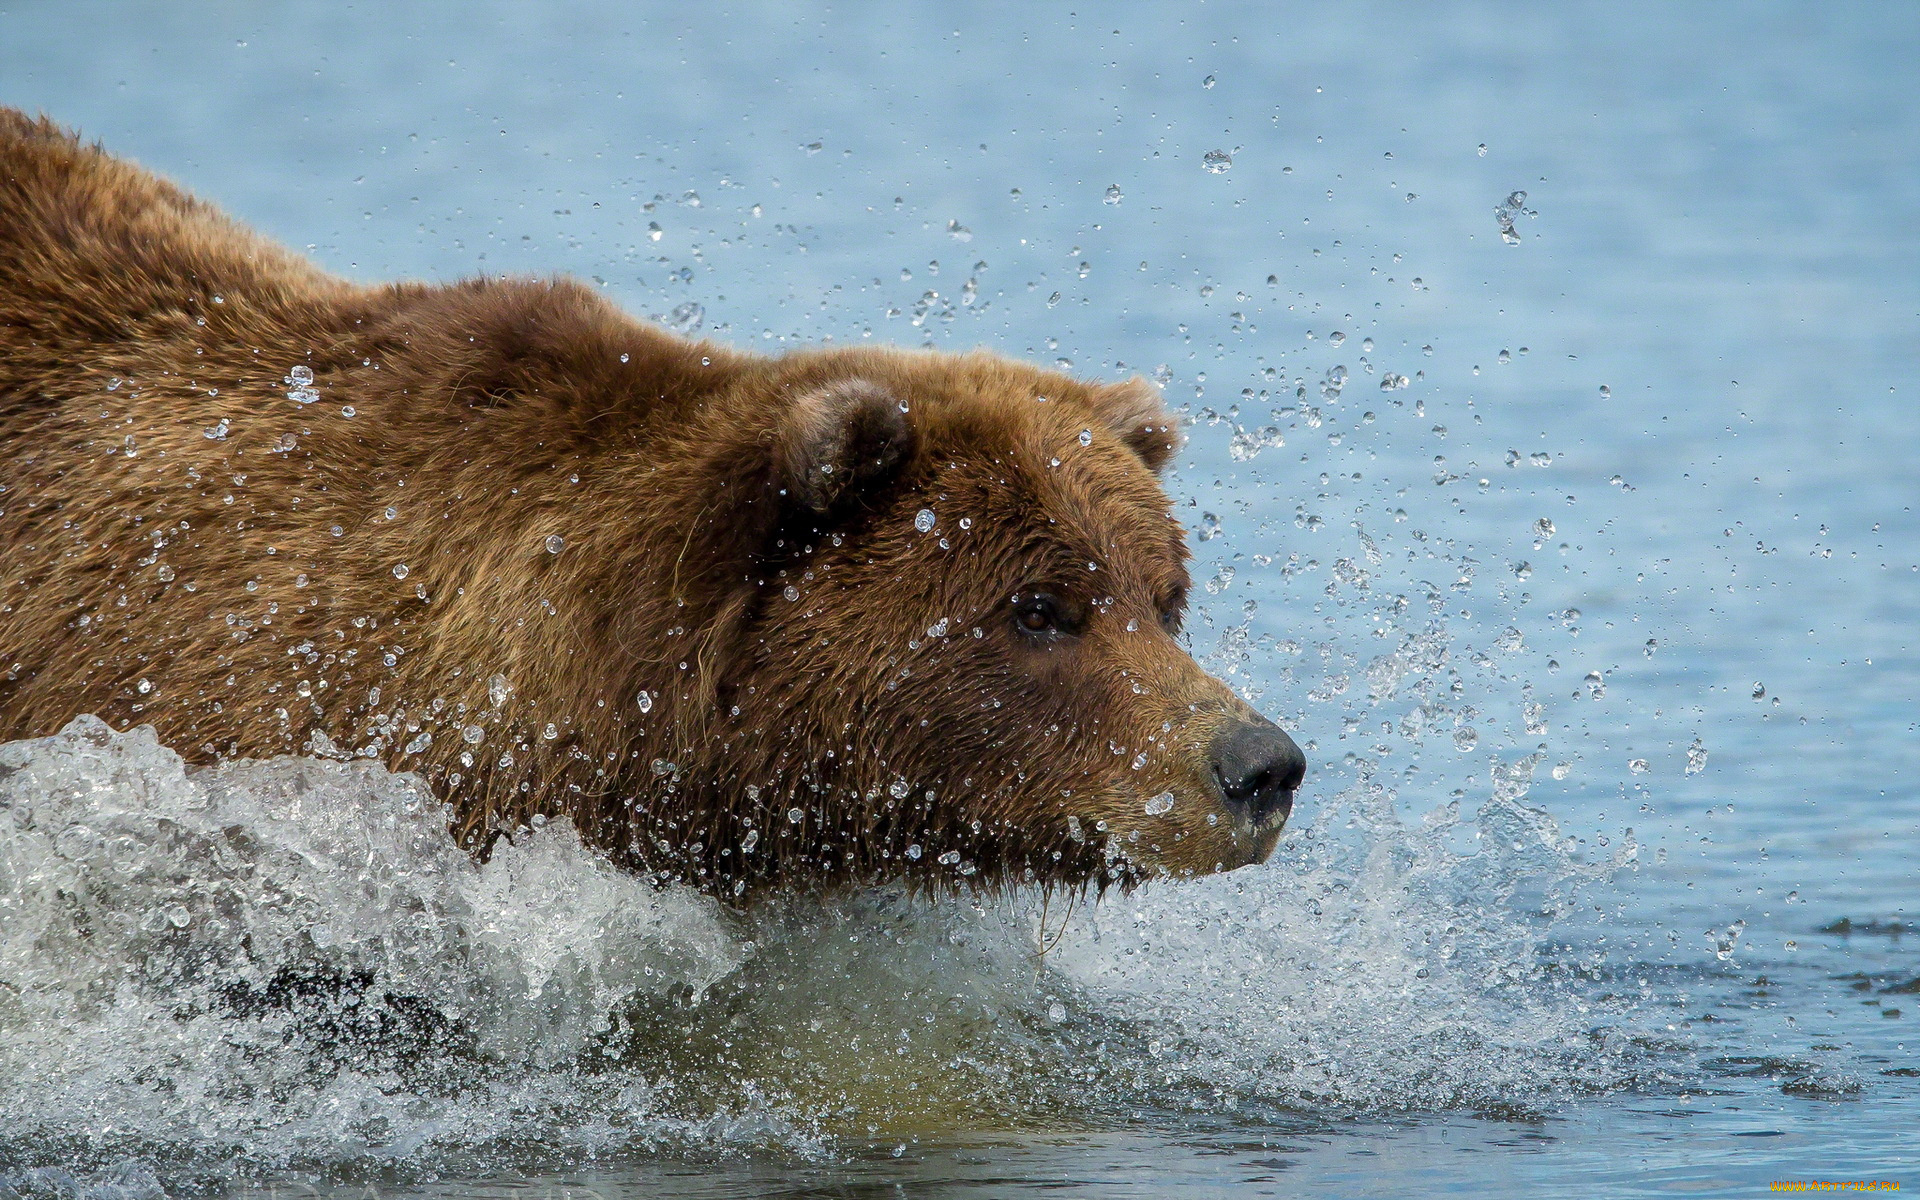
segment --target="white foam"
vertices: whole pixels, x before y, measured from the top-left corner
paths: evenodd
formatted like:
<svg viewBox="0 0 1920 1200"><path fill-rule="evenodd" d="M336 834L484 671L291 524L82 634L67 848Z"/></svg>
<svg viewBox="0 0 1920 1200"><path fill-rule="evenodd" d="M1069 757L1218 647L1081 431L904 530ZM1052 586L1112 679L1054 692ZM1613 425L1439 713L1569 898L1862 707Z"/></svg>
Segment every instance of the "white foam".
<svg viewBox="0 0 1920 1200"><path fill-rule="evenodd" d="M1545 814L1520 804L1520 795L1494 796L1467 822L1451 804L1412 828L1401 823L1385 790L1363 783L1323 808L1316 828L1292 833L1268 868L1155 887L1095 908L1068 926L1051 958L1055 968L1087 988L1101 1009L1150 1030L1151 1073L1236 1103L1246 1099L1344 1112L1549 1105L1575 1092L1616 1086L1628 1071L1626 1046L1606 1044L1603 1018L1621 1014L1588 998L1589 987L1537 952L1581 885L1604 878L1632 859L1630 845L1603 864L1580 864Z"/></svg>
<svg viewBox="0 0 1920 1200"><path fill-rule="evenodd" d="M1539 947L1575 887L1620 865L1581 866L1544 815L1523 806L1524 770L1507 771L1470 824L1447 809L1417 827L1400 824L1384 791L1368 784L1325 806L1268 867L1151 888L1072 910L1027 894L991 900L915 897L893 888L839 898L781 896L738 914L689 889L662 889L614 870L559 825L523 835L478 866L449 838L446 813L416 779L366 764L290 758L190 771L145 728L121 733L85 717L54 737L0 746L0 1112L0 1171L30 1166L46 1146L96 1170L128 1155L301 1167L424 1161L478 1149L593 1155L661 1145L819 1147L822 1133L885 1128L1103 1124L1146 1105L1384 1110L1548 1104L1572 1092L1616 1086L1631 1074L1586 989L1542 964Z"/></svg>
<svg viewBox="0 0 1920 1200"><path fill-rule="evenodd" d="M713 903L690 892L657 890L586 853L570 829L555 826L521 839L478 867L449 838L446 814L417 780L372 766L300 759L228 764L192 773L145 728L120 734L85 716L54 737L0 746L0 1104L18 1137L110 1128L119 1138L283 1160L405 1154L428 1143L497 1137L543 1106L579 1098L550 1073L575 1062L626 996L700 992L738 965L740 952ZM385 996L421 997L459 1036L434 1023L410 1031ZM613 1104L635 1120L650 1115L643 1092L629 1089ZM408 1057L430 1059L455 1049L458 1070L422 1070ZM370 983L331 986L360 972Z"/></svg>

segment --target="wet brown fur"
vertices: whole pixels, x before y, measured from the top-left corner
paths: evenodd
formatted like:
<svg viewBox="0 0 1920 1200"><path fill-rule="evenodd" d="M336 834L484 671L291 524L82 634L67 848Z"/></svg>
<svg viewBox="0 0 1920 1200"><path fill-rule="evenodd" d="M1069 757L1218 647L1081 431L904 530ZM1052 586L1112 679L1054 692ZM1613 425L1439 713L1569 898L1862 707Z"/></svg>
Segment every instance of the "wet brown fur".
<svg viewBox="0 0 1920 1200"><path fill-rule="evenodd" d="M1124 884L1149 873L1213 871L1265 857L1279 831L1236 824L1207 776L1206 745L1241 703L1196 666L1161 619L1184 604L1186 548L1155 474L1174 448L1173 421L1145 381L1092 385L999 357L859 348L756 357L635 322L581 283L565 279L356 286L245 230L173 186L46 123L0 109L0 740L48 734L85 711L121 727L148 723L191 760L316 752L363 756L425 775L476 849L541 818L571 818L588 841L629 866L734 892L768 881L866 879ZM1044 584L1088 617L1078 637L1030 637L1010 620L1010 597ZM292 399L294 366L313 371L314 403ZM1172 813L1146 815L1144 797L1174 792Z"/></svg>

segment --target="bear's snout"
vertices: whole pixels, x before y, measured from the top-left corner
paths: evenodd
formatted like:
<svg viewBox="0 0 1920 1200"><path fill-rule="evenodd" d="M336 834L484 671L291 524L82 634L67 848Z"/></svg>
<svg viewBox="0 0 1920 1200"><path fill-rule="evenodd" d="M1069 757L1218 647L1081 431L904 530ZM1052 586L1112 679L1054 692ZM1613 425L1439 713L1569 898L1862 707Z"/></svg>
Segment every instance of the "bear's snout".
<svg viewBox="0 0 1920 1200"><path fill-rule="evenodd" d="M1303 752L1290 736L1273 723L1257 716L1237 722L1217 735L1211 750L1211 768L1227 807L1257 828L1284 823L1291 810L1293 799L1304 778L1306 762Z"/></svg>

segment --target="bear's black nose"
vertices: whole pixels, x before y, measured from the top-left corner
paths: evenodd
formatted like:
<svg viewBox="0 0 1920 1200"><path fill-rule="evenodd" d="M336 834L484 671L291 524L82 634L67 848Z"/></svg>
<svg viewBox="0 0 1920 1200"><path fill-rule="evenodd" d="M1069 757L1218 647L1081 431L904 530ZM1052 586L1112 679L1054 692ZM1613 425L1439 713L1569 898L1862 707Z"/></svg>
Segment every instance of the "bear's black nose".
<svg viewBox="0 0 1920 1200"><path fill-rule="evenodd" d="M1283 821L1290 812L1294 796L1304 777L1307 763L1298 745L1279 727L1261 718L1236 723L1217 737L1212 751L1212 767L1228 807L1245 813L1257 825L1277 814Z"/></svg>

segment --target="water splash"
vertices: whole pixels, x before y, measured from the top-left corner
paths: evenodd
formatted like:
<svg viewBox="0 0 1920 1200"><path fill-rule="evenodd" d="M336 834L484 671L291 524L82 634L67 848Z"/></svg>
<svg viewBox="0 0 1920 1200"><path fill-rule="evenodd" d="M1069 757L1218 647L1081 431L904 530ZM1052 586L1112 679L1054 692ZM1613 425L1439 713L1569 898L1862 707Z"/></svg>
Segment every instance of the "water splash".
<svg viewBox="0 0 1920 1200"><path fill-rule="evenodd" d="M741 953L712 903L689 893L656 890L595 860L568 828L540 829L477 867L449 838L446 814L416 779L367 765L292 758L191 771L144 728L121 734L86 716L55 737L0 746L0 1100L14 1145L70 1142L87 1130L113 1129L112 1141L277 1162L406 1156L431 1143L487 1138L523 1123L547 1136L542 1116L579 1104L581 1087L563 1082L624 997L698 993L738 966ZM649 1117L645 1094L626 1093L602 1119Z"/></svg>
<svg viewBox="0 0 1920 1200"><path fill-rule="evenodd" d="M1630 845L1603 863L1582 863L1545 813L1524 805L1509 775L1469 820L1451 803L1412 826L1400 821L1388 790L1369 780L1332 801L1312 828L1289 835L1274 866L1155 888L1093 909L1067 930L1050 962L1085 989L1107 1019L1118 1016L1147 1032L1151 1074L1226 1108L1256 1100L1277 1107L1350 1112L1548 1106L1570 1095L1620 1086L1637 1054L1604 1027L1622 1012L1604 1010L1564 965L1536 952L1580 889L1610 876L1634 856Z"/></svg>
<svg viewBox="0 0 1920 1200"><path fill-rule="evenodd" d="M55 737L0 746L0 1111L0 1172L47 1166L113 1172L118 1162L229 1162L275 1169L433 1163L476 1152L573 1157L677 1146L822 1152L836 1134L985 1127L1094 1128L1125 1121L1145 1104L1221 1114L1540 1106L1630 1079L1632 1065L1576 971L1539 953L1577 890L1630 862L1631 850L1584 864L1546 815L1523 804L1532 758L1506 765L1471 820L1451 805L1416 825L1400 821L1387 788L1369 780L1331 802L1268 867L1080 903L1034 895L934 898L889 888L843 897L775 896L744 912L615 872L559 825L527 832L477 866L448 837L446 812L415 779L365 764L288 758L190 770L144 728L122 733L84 717Z"/></svg>

